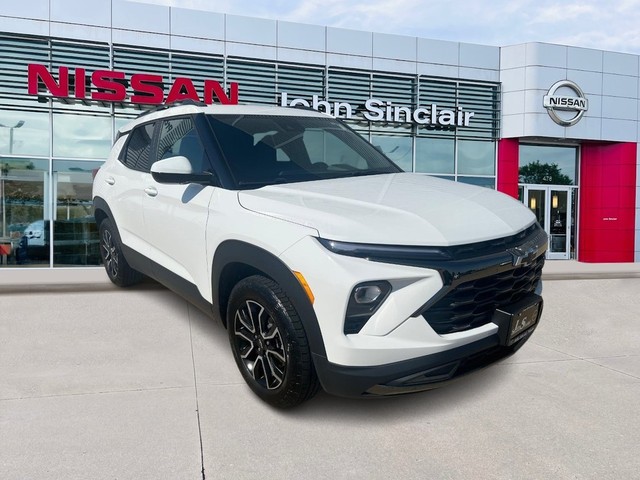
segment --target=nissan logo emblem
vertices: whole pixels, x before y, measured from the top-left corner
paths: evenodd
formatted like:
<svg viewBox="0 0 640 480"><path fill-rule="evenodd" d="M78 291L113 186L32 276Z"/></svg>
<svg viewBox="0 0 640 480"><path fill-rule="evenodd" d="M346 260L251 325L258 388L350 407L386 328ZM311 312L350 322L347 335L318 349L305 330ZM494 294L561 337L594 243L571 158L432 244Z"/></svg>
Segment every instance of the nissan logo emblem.
<svg viewBox="0 0 640 480"><path fill-rule="evenodd" d="M574 82L567 80L561 80L552 85L543 99L543 105L547 110L549 115L556 124L567 127L574 125L579 121L588 109L588 101L580 87ZM561 94L570 89L575 95L571 96L557 94L559 89ZM564 112L573 112L575 115L564 114Z"/></svg>

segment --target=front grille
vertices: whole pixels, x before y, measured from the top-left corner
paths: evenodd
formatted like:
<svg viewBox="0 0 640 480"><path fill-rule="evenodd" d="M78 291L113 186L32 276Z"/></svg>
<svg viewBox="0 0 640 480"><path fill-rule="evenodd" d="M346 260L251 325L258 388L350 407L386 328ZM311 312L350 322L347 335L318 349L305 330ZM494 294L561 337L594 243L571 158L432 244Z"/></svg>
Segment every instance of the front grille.
<svg viewBox="0 0 640 480"><path fill-rule="evenodd" d="M541 254L533 263L496 274L460 283L451 290L442 298L422 313L423 317L438 334L445 334L463 331L481 326L491 322L495 310L518 301L528 294L534 292L541 277L545 254Z"/></svg>

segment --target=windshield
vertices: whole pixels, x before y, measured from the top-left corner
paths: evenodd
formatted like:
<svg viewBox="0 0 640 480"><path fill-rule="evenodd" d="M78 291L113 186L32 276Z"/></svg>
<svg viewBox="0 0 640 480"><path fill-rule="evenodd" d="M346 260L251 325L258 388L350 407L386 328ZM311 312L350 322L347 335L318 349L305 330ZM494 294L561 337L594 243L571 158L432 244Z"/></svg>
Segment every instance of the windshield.
<svg viewBox="0 0 640 480"><path fill-rule="evenodd" d="M222 155L240 189L258 188L266 185L385 173L396 173L401 171L397 166L359 135L335 119L291 116L243 115L207 115Z"/></svg>

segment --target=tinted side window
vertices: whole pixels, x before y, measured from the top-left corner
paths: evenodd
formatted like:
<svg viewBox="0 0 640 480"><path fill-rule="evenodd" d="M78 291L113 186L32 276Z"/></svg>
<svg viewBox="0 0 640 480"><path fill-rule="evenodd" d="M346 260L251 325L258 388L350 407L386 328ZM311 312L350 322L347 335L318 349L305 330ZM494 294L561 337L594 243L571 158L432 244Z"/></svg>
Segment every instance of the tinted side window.
<svg viewBox="0 0 640 480"><path fill-rule="evenodd" d="M169 120L163 122L158 147L158 158L162 159L180 155L186 157L190 162L193 168L194 172L201 172L208 169L204 148L200 141L192 119L188 118L177 118Z"/></svg>
<svg viewBox="0 0 640 480"><path fill-rule="evenodd" d="M123 163L128 167L132 169L144 171L149 171L151 164L151 150L155 123L149 123L136 128L130 133L130 137L127 144L123 159Z"/></svg>

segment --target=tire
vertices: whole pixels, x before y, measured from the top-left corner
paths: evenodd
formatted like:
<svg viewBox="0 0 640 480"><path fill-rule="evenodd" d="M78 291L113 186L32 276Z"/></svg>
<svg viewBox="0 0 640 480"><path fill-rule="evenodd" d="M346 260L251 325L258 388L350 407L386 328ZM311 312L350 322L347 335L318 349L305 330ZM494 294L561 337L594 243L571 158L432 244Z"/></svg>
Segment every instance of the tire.
<svg viewBox="0 0 640 480"><path fill-rule="evenodd" d="M122 244L117 230L109 219L106 219L101 222L99 227L100 245L100 253L103 264L110 280L116 285L120 287L125 287L133 285L141 281L143 277L143 275L129 266L122 252Z"/></svg>
<svg viewBox="0 0 640 480"><path fill-rule="evenodd" d="M242 279L232 290L227 311L227 327L231 346L236 363L249 387L263 400L277 408L291 408L313 397L319 389L319 382L313 365L307 337L299 317L287 295L277 283L270 279L257 275Z"/></svg>

